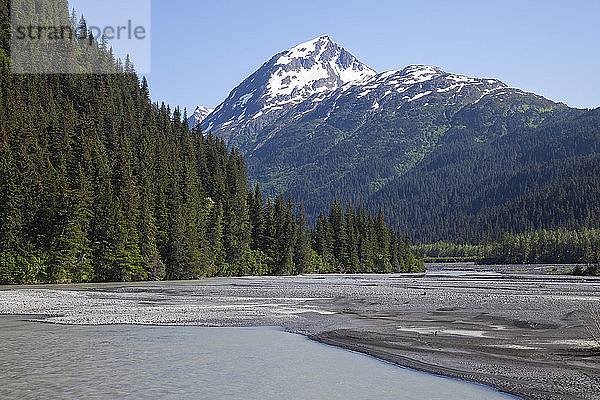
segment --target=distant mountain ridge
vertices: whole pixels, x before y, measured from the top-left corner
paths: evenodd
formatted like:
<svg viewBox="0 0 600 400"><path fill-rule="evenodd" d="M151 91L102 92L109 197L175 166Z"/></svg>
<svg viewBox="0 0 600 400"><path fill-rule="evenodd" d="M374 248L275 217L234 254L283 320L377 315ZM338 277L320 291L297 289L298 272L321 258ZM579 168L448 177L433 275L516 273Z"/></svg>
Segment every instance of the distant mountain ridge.
<svg viewBox="0 0 600 400"><path fill-rule="evenodd" d="M192 116L189 117L187 121L190 128L194 128L204 120L208 115L214 111L214 109L208 108L204 106L197 106Z"/></svg>
<svg viewBox="0 0 600 400"><path fill-rule="evenodd" d="M464 140L474 143L502 142L506 152L524 151L498 139L518 133L540 130L577 117L584 112L507 85L497 79L472 77L446 72L435 66L411 65L399 70L376 73L325 35L276 55L234 89L223 103L201 123L203 131L223 138L230 147L236 147L245 157L251 182L259 183L266 194L289 192L304 203L308 216L313 219L336 197L342 201L357 204L368 203L372 210L386 204L386 212L398 225L413 226L419 217L418 213L394 210L393 203L400 178L426 165L440 153ZM421 229L422 237L428 237L427 229ZM461 153L453 153L451 157L462 157ZM469 151L479 151L479 145ZM406 218L393 213L412 216Z"/></svg>

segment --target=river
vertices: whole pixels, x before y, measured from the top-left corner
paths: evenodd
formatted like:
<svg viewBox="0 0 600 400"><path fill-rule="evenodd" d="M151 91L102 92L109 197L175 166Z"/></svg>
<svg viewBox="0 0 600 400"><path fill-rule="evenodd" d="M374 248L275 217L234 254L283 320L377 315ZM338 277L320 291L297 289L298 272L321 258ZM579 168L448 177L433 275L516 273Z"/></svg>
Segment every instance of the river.
<svg viewBox="0 0 600 400"><path fill-rule="evenodd" d="M124 325L76 326L24 321L26 317L0 316L0 399L113 399L117 398L228 399L502 399L513 398L484 386L406 369L363 355L313 342L303 336L268 327L252 328L217 328L170 326Z"/></svg>

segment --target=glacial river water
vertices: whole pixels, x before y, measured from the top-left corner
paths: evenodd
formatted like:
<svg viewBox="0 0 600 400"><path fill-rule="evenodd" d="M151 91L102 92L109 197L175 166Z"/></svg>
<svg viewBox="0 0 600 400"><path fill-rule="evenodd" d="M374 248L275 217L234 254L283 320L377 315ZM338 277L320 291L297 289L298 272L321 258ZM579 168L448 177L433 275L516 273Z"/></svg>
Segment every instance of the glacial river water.
<svg viewBox="0 0 600 400"><path fill-rule="evenodd" d="M24 317L0 317L0 399L118 399L330 399L502 399L513 398L487 387L401 368L369 357L313 342L302 336L267 328L219 328L115 325L107 326L68 326L23 321Z"/></svg>

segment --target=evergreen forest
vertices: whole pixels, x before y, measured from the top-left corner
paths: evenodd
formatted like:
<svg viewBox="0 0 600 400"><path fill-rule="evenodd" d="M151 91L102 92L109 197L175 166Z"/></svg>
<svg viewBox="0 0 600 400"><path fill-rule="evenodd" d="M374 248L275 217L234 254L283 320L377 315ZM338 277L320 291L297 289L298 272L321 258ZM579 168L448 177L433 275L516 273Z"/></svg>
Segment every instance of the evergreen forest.
<svg viewBox="0 0 600 400"><path fill-rule="evenodd" d="M186 111L151 101L147 79L138 77L130 60L116 60L106 43L79 37L73 45L73 59L84 73L56 75L11 74L9 1L1 0L0 5L2 29L0 41L0 283L136 281L140 280L189 279L213 276L274 275L309 273L394 272L420 271L424 263L411 252L408 235L386 225L382 213L372 214L364 208L343 207L336 201L320 217L314 229L308 226L302 204L285 195L265 198L258 187L249 189L244 159L236 149L228 149L223 140L188 127ZM66 1L43 0L38 4L58 21L68 21L74 28L85 26L85 20L69 13ZM109 64L113 74L94 74L90 59Z"/></svg>

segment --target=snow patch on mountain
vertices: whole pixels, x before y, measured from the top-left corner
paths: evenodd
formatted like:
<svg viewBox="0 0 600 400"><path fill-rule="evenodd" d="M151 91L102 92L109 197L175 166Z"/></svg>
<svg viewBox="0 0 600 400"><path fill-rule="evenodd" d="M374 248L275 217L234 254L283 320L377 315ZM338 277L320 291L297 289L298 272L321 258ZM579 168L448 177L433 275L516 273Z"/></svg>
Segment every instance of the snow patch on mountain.
<svg viewBox="0 0 600 400"><path fill-rule="evenodd" d="M427 91L418 94L407 100L407 102L411 102L419 99L432 93L432 91Z"/></svg>
<svg viewBox="0 0 600 400"><path fill-rule="evenodd" d="M241 101L241 105L246 105L247 102L254 96L255 90L250 93L244 95L240 97Z"/></svg>

